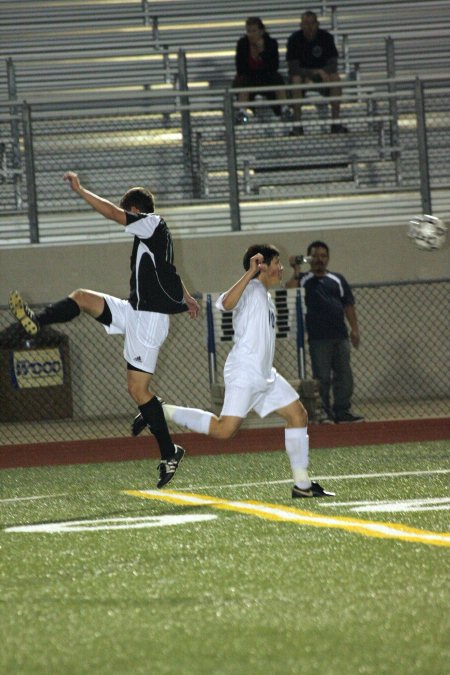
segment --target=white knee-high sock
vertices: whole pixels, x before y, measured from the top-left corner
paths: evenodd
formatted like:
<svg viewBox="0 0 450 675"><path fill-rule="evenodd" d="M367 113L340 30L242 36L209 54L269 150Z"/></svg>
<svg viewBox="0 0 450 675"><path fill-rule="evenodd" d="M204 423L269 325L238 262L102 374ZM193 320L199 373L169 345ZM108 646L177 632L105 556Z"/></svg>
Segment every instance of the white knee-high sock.
<svg viewBox="0 0 450 675"><path fill-rule="evenodd" d="M216 416L214 414L200 409L183 407L165 404L163 406L166 421L172 421L177 424L185 427L197 433L208 434L211 421L211 419Z"/></svg>
<svg viewBox="0 0 450 675"><path fill-rule="evenodd" d="M307 470L309 462L309 438L306 427L301 428L291 428L285 429L285 447L289 458L295 485L301 489L305 489L311 486L311 482Z"/></svg>

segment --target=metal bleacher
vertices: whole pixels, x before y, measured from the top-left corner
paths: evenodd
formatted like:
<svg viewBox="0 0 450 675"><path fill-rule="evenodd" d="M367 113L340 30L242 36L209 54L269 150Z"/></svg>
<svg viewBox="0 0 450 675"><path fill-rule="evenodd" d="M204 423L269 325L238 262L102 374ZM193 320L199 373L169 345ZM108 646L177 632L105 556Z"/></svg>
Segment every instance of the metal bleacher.
<svg viewBox="0 0 450 675"><path fill-rule="evenodd" d="M83 90L108 91L177 84L177 54L180 49L185 51L190 85L222 87L230 84L234 73L234 52L237 39L243 33L246 15L262 16L268 30L279 42L281 72L286 73L284 54L287 37L298 28L301 9L295 0L279 3L249 0L245 4L237 0L221 1L199 0L194 3L187 0L110 2L74 0L56 4L50 1L7 0L0 3L0 57L4 63L0 71L0 88L4 98L6 90L6 58L13 61L19 97ZM396 60L397 76L446 72L450 29L450 13L447 0L397 0L393 2L342 0L336 3L323 0L310 6L318 13L323 28L333 31L341 54L341 68L348 75L357 63L363 79L386 76L385 37L392 36L396 42Z"/></svg>
<svg viewBox="0 0 450 675"><path fill-rule="evenodd" d="M8 83L8 76L14 75L18 98L58 95L62 92L106 91L150 87L154 83L170 82L170 68L168 51L159 43L153 20L145 10L147 5L136 1L110 4L97 2L69 2L55 6L49 2L30 2L26 0L3 3L0 7L0 57L4 59L5 69L0 76L0 85Z"/></svg>
<svg viewBox="0 0 450 675"><path fill-rule="evenodd" d="M245 19L253 2L244 7L239 2L221 3L200 2L194 4L181 1L167 2L92 3L82 2L69 2L56 8L49 2L34 3L27 0L0 4L0 58L9 59L9 66L14 68L18 94L27 98L61 92L90 90L107 91L164 85L177 85L177 66L178 50L183 49L186 55L190 85L225 86L232 80L234 69L234 51L237 38L243 31ZM279 38L281 55L287 35L298 25L298 7L296 2L290 2L277 9L267 9L264 16L275 36ZM0 84L4 83L6 92L6 70L0 73ZM17 9L20 13L21 30L17 32ZM328 15L324 20L330 28Z"/></svg>
<svg viewBox="0 0 450 675"><path fill-rule="evenodd" d="M218 206L213 219L226 230L227 213L219 204L228 202L226 135L222 114L225 88L232 84L236 40L243 34L246 16L261 16L270 34L279 41L281 72L286 76L285 47L288 36L299 27L300 15L306 7L293 0L285 2L222 0L127 0L64 0L1 0L0 5L0 100L6 117L0 116L0 202L8 203L9 212L19 211L19 170L14 161L6 114L13 98L34 105L35 150L38 166L38 193L52 196L60 175L60 164L79 161L94 186L108 172L108 195L121 194L124 174L130 182L139 180L139 172L152 177L157 165L155 190L162 202L170 195L182 233L194 232L179 206L188 191L175 174L183 174L183 139L180 117L180 69L180 53L185 56L195 158L198 165L198 201ZM349 94L341 107L351 134L332 139L314 103L304 107L305 138L292 140L278 120L259 118L258 133L250 128L236 128L240 196L248 205L242 216L243 226L252 225L252 200L269 198L291 199L300 183L302 192L320 201L320 196L347 195L366 185L387 191L393 184L399 193L396 144L384 138L392 122L387 97L376 119L371 118L370 106L378 103L372 94L379 79L386 78L386 37L394 37L396 75L404 78L448 76L448 45L450 41L450 13L448 0L335 0L318 0L308 7L317 12L322 26L334 33L341 56L340 69L348 84L359 81L358 95ZM413 153L411 162L405 162L402 178L408 189L408 169L416 165L414 125L403 130L403 158ZM47 241L56 241L56 223L62 224L47 205L40 212L40 225ZM7 241L23 224L10 219L2 228L2 239ZM67 195L55 192L54 209L66 208ZM314 165L287 156L294 154L317 157ZM74 112L70 123L56 112L58 106ZM72 231L79 214L67 214L67 233ZM402 112L407 123L414 106L411 98ZM7 181L14 182L16 190L16 210L13 204ZM105 145L93 151L94 136L104 138ZM335 207L323 205L328 219L335 219ZM209 228L204 216L197 210L196 221ZM123 121L132 103L136 117ZM186 213L192 214L192 198L186 198ZM94 106L104 114L87 118ZM97 236L109 235L108 225L103 225ZM289 225L289 207L287 203L285 227ZM47 118L39 114L46 102ZM260 211L256 205L254 221L258 221ZM54 119L47 116L55 103ZM14 78L14 98L9 86ZM128 142L122 150L121 135ZM349 200L344 208L353 212ZM166 169L169 157L172 171ZM357 91L347 87L344 93Z"/></svg>

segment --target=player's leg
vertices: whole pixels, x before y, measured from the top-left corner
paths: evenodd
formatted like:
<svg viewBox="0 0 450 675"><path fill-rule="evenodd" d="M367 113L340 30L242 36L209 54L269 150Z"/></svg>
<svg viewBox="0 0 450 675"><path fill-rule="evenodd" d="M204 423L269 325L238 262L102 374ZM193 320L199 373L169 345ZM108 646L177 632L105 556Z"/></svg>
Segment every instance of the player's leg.
<svg viewBox="0 0 450 675"><path fill-rule="evenodd" d="M39 312L35 313L23 299L18 291L11 292L9 299L10 310L13 315L30 335L35 335L43 326L58 323L65 323L70 321L77 317L81 312L85 312L97 319L101 316L105 308L105 301L102 294L92 291L84 289L79 289L69 294L69 296L53 304L47 305L44 309Z"/></svg>
<svg viewBox="0 0 450 675"><path fill-rule="evenodd" d="M99 318L105 308L105 298L103 294L91 290L83 289L78 289L69 294L68 299L76 303L80 311L86 313L95 318Z"/></svg>
<svg viewBox="0 0 450 675"><path fill-rule="evenodd" d="M127 363L127 380L128 392L133 400L137 405L146 424L158 442L162 459L168 459L172 457L175 451L174 444L170 436L160 401L150 390L151 374L134 368L134 367Z"/></svg>
<svg viewBox="0 0 450 675"><path fill-rule="evenodd" d="M285 420L287 424L285 431L285 448L289 459L294 481L294 486L302 490L308 490L312 484L308 474L309 454L309 438L307 428L307 414L301 402L297 399L288 405L277 410L277 414Z"/></svg>
<svg viewBox="0 0 450 675"><path fill-rule="evenodd" d="M167 422L171 422L197 433L208 435L218 439L225 440L234 436L238 430L243 421L241 417L225 416L218 417L211 412L200 409L173 405L162 402L162 407L165 418ZM145 427L145 423L141 414L134 419L132 427L132 435L138 435Z"/></svg>
<svg viewBox="0 0 450 675"><path fill-rule="evenodd" d="M106 295L107 303L111 306L112 316L112 324L105 329L110 333L125 332L124 357L127 363L127 382L129 395L137 405L145 425L155 437L159 447L161 460L158 466L159 474L158 488L162 487L172 479L185 453L183 448L173 443L169 432L160 400L150 390L152 376L155 371L160 348L168 335L170 320L168 315L151 312L134 310L128 302Z"/></svg>
<svg viewBox="0 0 450 675"><path fill-rule="evenodd" d="M195 432L205 434L217 439L225 440L234 436L237 432L242 423L243 418L238 416L222 415L219 417L210 412L196 408L192 408L163 404L163 409L167 420Z"/></svg>
<svg viewBox="0 0 450 675"><path fill-rule="evenodd" d="M208 435L216 439L225 440L232 438L238 431L242 423L244 418L237 416L222 415L218 418L213 416L211 419Z"/></svg>
<svg viewBox="0 0 450 675"><path fill-rule="evenodd" d="M234 436L237 432L248 412L252 407L255 394L250 387L227 385L225 389L224 403L219 417L210 412L195 408L191 408L166 404L162 405L167 420L195 432L205 434L217 439L225 440Z"/></svg>
<svg viewBox="0 0 450 675"><path fill-rule="evenodd" d="M276 413L286 421L285 438L285 448L289 459L294 482L292 493L292 498L304 498L330 496L334 494L325 491L318 483L311 481L308 473L309 459L309 437L307 427L307 413L296 392L286 380L278 375L272 391L267 396L273 400L277 399L281 402L291 400L290 402L276 409ZM297 396L293 401L292 395Z"/></svg>
<svg viewBox="0 0 450 675"><path fill-rule="evenodd" d="M185 451L181 446L174 444L171 438L160 400L150 390L151 374L136 369L128 363L127 368L127 378L128 392L138 406L141 416L158 443L161 459L158 466L159 476L157 487L161 488L171 480L184 456Z"/></svg>

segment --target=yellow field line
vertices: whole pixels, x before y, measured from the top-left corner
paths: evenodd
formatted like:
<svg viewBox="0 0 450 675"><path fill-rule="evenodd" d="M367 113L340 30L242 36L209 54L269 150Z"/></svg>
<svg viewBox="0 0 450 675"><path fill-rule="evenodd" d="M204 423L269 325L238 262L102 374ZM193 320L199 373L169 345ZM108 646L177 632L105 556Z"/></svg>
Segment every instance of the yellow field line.
<svg viewBox="0 0 450 675"><path fill-rule="evenodd" d="M419 543L446 547L450 547L450 533L436 532L418 529L397 523L370 521L353 518L329 516L285 506L254 501L232 501L206 495L154 490L125 490L126 494L133 496L187 506L208 506L213 508L242 513L274 521L290 522L317 527L336 528L366 536L382 538L390 538Z"/></svg>

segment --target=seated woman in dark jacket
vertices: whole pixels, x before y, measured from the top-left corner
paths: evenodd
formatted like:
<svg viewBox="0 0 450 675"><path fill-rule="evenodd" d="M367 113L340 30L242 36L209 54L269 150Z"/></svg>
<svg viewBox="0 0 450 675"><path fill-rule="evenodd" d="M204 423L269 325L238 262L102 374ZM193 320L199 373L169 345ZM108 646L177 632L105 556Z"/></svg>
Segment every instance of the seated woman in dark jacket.
<svg viewBox="0 0 450 675"><path fill-rule="evenodd" d="M279 62L278 42L268 34L262 21L259 17L249 17L246 21L246 34L237 41L235 60L236 64L236 75L233 82L233 87L250 87L278 85L284 85L283 76L278 72ZM238 121L245 121L244 104L254 99L257 92L240 92L238 98L243 105L238 114ZM286 98L286 93L283 89L275 91L261 92L261 94L272 100L276 99L281 100ZM289 117L289 106L274 106L274 113Z"/></svg>

